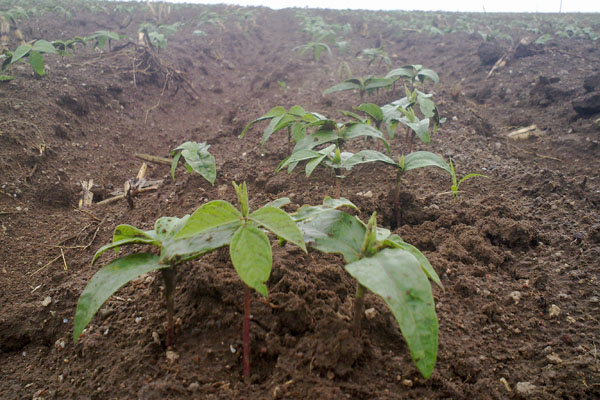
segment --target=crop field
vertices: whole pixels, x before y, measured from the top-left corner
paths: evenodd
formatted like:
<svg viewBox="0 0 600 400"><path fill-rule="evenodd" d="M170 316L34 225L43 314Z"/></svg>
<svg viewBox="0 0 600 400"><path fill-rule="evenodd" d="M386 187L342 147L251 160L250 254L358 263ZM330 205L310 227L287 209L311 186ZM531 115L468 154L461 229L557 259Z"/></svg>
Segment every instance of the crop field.
<svg viewBox="0 0 600 400"><path fill-rule="evenodd" d="M267 8L73 0L2 0L0 8L0 399L600 399L600 14L513 14L346 11Z"/></svg>

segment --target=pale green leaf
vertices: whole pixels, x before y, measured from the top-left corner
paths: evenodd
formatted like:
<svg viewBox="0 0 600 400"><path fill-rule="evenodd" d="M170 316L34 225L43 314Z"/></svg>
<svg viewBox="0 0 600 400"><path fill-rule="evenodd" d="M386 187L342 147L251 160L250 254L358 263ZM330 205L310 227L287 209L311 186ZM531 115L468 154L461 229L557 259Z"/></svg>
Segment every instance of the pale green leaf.
<svg viewBox="0 0 600 400"><path fill-rule="evenodd" d="M306 246L305 246L302 234L294 221L287 213L278 208L265 206L257 210L250 214L250 219L275 234L279 237L298 246L306 252Z"/></svg>
<svg viewBox="0 0 600 400"><path fill-rule="evenodd" d="M216 200L205 204L198 208L189 218L184 226L175 236L177 238L181 238L193 236L212 228L228 224L241 219L242 215L234 206L227 202L222 200Z"/></svg>
<svg viewBox="0 0 600 400"><path fill-rule="evenodd" d="M231 240L230 247L230 255L232 263L238 274L244 283L266 297L268 296L268 291L265 283L268 279L270 275L272 266L272 252L271 245L266 235L258 228L250 224L247 224L236 231Z"/></svg>

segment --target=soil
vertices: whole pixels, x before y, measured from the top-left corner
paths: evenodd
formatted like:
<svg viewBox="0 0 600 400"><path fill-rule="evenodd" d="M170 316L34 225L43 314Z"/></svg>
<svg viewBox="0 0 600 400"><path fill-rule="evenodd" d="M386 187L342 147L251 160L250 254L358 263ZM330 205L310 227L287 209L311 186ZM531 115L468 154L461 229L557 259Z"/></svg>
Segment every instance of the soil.
<svg viewBox="0 0 600 400"><path fill-rule="evenodd" d="M235 7L176 7L166 21L186 24L168 38L168 48L155 54L152 65L144 48L121 41L102 51L79 47L70 57L46 56L48 75L35 78L26 63L9 69L16 79L0 84L0 396L4 399L187 399L306 399L486 398L577 399L600 398L599 323L600 198L598 97L599 43L582 39L555 39L543 45L530 44L535 37L525 30L511 30L515 45L502 41L484 45L481 35L462 33L435 36L409 31L397 37L383 24L364 24L360 13L319 11L326 21L353 25L349 55L322 56L318 63L293 49L310 40L292 10L251 9L252 15L235 23L204 25L205 37L193 34L201 11L231 12ZM76 345L71 340L75 305L88 279L113 256L106 253L94 267L89 264L97 248L109 242L115 225L126 223L149 230L159 216L184 216L211 199L236 200L231 182L248 181L252 208L284 196L291 198L290 212L303 204L318 204L333 191L329 175L321 170L307 179L299 168L291 174L272 172L288 150L285 135L271 137L262 156L260 148L261 127L253 128L242 141L237 137L246 124L276 106L299 106L336 118L361 102L357 92L322 96L323 89L339 82L338 66L345 59L354 75L385 74L387 66L354 59L353 52L383 44L395 67L419 63L440 73L440 85L427 85L447 121L428 145L417 143L415 148L453 157L459 175L474 172L489 176L464 182L458 202L451 199L448 178L434 171L411 171L404 183L402 226L396 226L392 198L396 175L389 167L368 165L353 170L342 183L343 196L356 203L364 220L375 210L381 223L424 252L442 279L445 290L434 289L440 328L438 360L432 377L425 381L414 367L400 331L385 304L372 294L366 296L366 308L375 310L363 322L362 336L356 339L349 330L355 283L344 270L342 258L274 244L274 262L267 301L254 292L252 306L252 377L247 383L242 377L242 284L229 262L227 250L218 251L177 269L175 345L166 350L164 293L160 274L148 274L123 287L105 304ZM95 203L136 175L141 164L136 152L168 157L171 149L187 140L206 141L217 161L218 176L214 186L180 168L173 182L167 165L149 163L147 179L164 179L158 190L137 194L132 210L124 200L80 210L81 182L94 179ZM136 37L139 23L153 20L148 8L139 8L130 24L122 28L123 14L75 12L70 20L48 14L19 22L26 39L62 39L106 29ZM535 124L540 135L519 141L507 138L508 131ZM384 90L361 99L383 105L401 96ZM506 65L487 77L495 58L506 55ZM400 136L390 142L395 155L407 150Z"/></svg>

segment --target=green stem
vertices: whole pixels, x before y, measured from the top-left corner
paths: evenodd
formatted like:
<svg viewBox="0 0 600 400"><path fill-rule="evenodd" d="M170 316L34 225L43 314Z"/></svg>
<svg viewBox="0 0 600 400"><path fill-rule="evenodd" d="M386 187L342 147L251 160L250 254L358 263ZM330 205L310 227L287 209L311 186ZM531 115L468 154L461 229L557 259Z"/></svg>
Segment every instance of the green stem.
<svg viewBox="0 0 600 400"><path fill-rule="evenodd" d="M357 284L354 307L354 311L352 329L353 327L353 333L356 338L360 337L362 315L364 311L364 301L365 287L359 283Z"/></svg>
<svg viewBox="0 0 600 400"><path fill-rule="evenodd" d="M173 343L173 327L174 305L175 279L175 270L172 266L161 270L162 276L164 280L165 284L165 291L167 306L167 317L168 321L167 336L167 347L171 347Z"/></svg>
<svg viewBox="0 0 600 400"><path fill-rule="evenodd" d="M394 198L394 208L396 220L396 228L400 227L402 224L401 208L400 197L400 187L402 172L399 168L397 174L397 179L396 192Z"/></svg>

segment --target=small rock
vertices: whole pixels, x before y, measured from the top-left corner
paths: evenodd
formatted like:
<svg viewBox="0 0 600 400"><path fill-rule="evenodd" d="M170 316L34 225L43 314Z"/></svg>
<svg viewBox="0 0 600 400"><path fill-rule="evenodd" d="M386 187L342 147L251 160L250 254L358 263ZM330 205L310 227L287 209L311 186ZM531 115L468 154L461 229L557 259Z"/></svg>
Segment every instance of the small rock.
<svg viewBox="0 0 600 400"><path fill-rule="evenodd" d="M228 185L223 184L218 187L218 197L223 199L229 187Z"/></svg>
<svg viewBox="0 0 600 400"><path fill-rule="evenodd" d="M153 332L152 333L152 338L155 344L159 345L160 347L161 343L159 334L155 331Z"/></svg>
<svg viewBox="0 0 600 400"><path fill-rule="evenodd" d="M200 388L200 387L199 383L195 382L194 382L190 384L187 389L192 392L195 392L199 390Z"/></svg>
<svg viewBox="0 0 600 400"><path fill-rule="evenodd" d="M64 340L58 339L55 343L55 347L56 349L61 350L65 348L66 346L66 342Z"/></svg>
<svg viewBox="0 0 600 400"><path fill-rule="evenodd" d="M563 362L561 358L556 354L555 353L551 353L546 356L546 359L550 362L554 364L560 364Z"/></svg>
<svg viewBox="0 0 600 400"><path fill-rule="evenodd" d="M413 384L412 380L408 379L404 379L403 381L402 379L402 385L406 387L412 387L413 385Z"/></svg>
<svg viewBox="0 0 600 400"><path fill-rule="evenodd" d="M46 307L50 305L52 301L51 297L50 296L46 296L48 297L45 297L43 301L41 302L42 306Z"/></svg>
<svg viewBox="0 0 600 400"><path fill-rule="evenodd" d="M141 322L143 318L141 317L136 317L135 319L135 323L139 323Z"/></svg>
<svg viewBox="0 0 600 400"><path fill-rule="evenodd" d="M500 381L504 386L508 392L512 392L512 390L506 379L503 377L499 379L501 380Z"/></svg>
<svg viewBox="0 0 600 400"><path fill-rule="evenodd" d="M522 296L521 292L517 291L514 291L509 294L509 297L514 301L515 305L518 304Z"/></svg>
<svg viewBox="0 0 600 400"><path fill-rule="evenodd" d="M374 308L370 308L366 310L365 311L365 317L370 320L374 319L376 317L377 313L375 309Z"/></svg>
<svg viewBox="0 0 600 400"><path fill-rule="evenodd" d="M569 297L568 294L564 293L559 293L557 297L560 299L567 299Z"/></svg>
<svg viewBox="0 0 600 400"><path fill-rule="evenodd" d="M530 395L534 393L537 389L537 386L532 384L529 382L518 382L516 385L516 392L522 395Z"/></svg>
<svg viewBox="0 0 600 400"><path fill-rule="evenodd" d="M373 197L373 195L372 191L368 190L370 191L367 191L367 192L363 194L363 197L369 198Z"/></svg>
<svg viewBox="0 0 600 400"><path fill-rule="evenodd" d="M176 352L169 350L167 351L166 352L166 358L168 361L172 363L178 360L179 359L179 355Z"/></svg>
<svg viewBox="0 0 600 400"><path fill-rule="evenodd" d="M552 304L549 309L549 316L550 318L554 318L559 316L561 312L561 309L557 306L554 304Z"/></svg>

